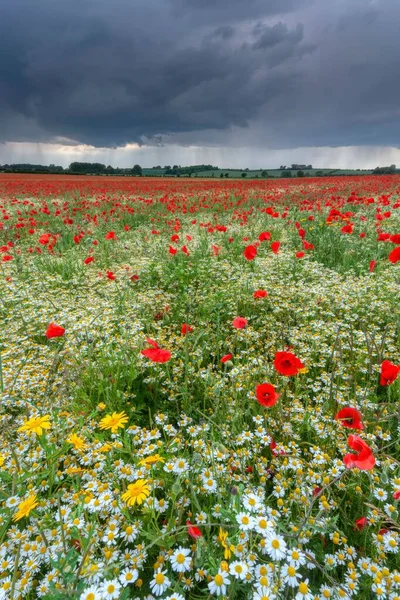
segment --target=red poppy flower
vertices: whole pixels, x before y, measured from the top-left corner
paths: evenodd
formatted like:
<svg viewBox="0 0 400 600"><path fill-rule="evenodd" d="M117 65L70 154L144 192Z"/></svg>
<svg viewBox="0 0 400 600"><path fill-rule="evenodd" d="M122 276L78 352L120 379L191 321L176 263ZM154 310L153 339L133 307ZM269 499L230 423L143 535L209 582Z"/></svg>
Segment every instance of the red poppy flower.
<svg viewBox="0 0 400 600"><path fill-rule="evenodd" d="M386 241L390 240L390 234L388 233L381 232L378 236L377 241Z"/></svg>
<svg viewBox="0 0 400 600"><path fill-rule="evenodd" d="M253 295L253 297L257 299L258 298L264 298L268 296L268 295L267 291L263 290L256 290Z"/></svg>
<svg viewBox="0 0 400 600"><path fill-rule="evenodd" d="M296 258L299 259L303 258L305 255L306 254L302 251L298 251L297 253L296 251Z"/></svg>
<svg viewBox="0 0 400 600"><path fill-rule="evenodd" d="M171 236L171 242L175 242L179 241L180 237L179 239L179 235L175 234Z"/></svg>
<svg viewBox="0 0 400 600"><path fill-rule="evenodd" d="M185 323L181 325L181 331L182 335L187 335L185 334L189 333L193 331L193 327Z"/></svg>
<svg viewBox="0 0 400 600"><path fill-rule="evenodd" d="M265 232L260 233L258 237L259 241L263 242L264 241L269 241L271 238L271 234L267 231L263 231Z"/></svg>
<svg viewBox="0 0 400 600"><path fill-rule="evenodd" d="M171 358L171 352L167 350L157 347L153 347L145 349L146 350L141 351L141 354L146 357L153 362L162 363L168 362Z"/></svg>
<svg viewBox="0 0 400 600"><path fill-rule="evenodd" d="M397 501L398 500L400 499L400 490L399 490L395 492L394 491L393 498L393 499Z"/></svg>
<svg viewBox="0 0 400 600"><path fill-rule="evenodd" d="M52 237L51 234L42 234L38 240L39 244L43 245L47 245Z"/></svg>
<svg viewBox="0 0 400 600"><path fill-rule="evenodd" d="M260 404L264 406L271 407L275 405L280 395L275 391L275 388L272 384L264 383L256 386L256 393L257 399Z"/></svg>
<svg viewBox="0 0 400 600"><path fill-rule="evenodd" d="M65 329L62 327L54 323L50 323L47 329L45 334L48 340L49 339L57 337L61 337L65 334Z"/></svg>
<svg viewBox="0 0 400 600"><path fill-rule="evenodd" d="M109 280L114 280L116 279L116 275L112 272L107 270L106 275Z"/></svg>
<svg viewBox="0 0 400 600"><path fill-rule="evenodd" d="M390 236L390 241L395 244L400 244L400 234L395 234Z"/></svg>
<svg viewBox="0 0 400 600"><path fill-rule="evenodd" d="M248 245L245 249L243 253L246 259L250 261L253 260L254 260L257 255L257 248L253 245Z"/></svg>
<svg viewBox="0 0 400 600"><path fill-rule="evenodd" d="M356 450L357 454L348 453L343 457L343 462L347 468L352 468L356 467L362 470L371 470L375 464L375 458L371 449L364 441L363 439L356 435L352 434L348 436L348 444L352 450Z"/></svg>
<svg viewBox="0 0 400 600"><path fill-rule="evenodd" d="M130 277L130 281L134 282L135 281L139 280L139 275L135 274Z"/></svg>
<svg viewBox="0 0 400 600"><path fill-rule="evenodd" d="M13 260L13 256L8 254L4 254L2 258L2 262L7 262Z"/></svg>
<svg viewBox="0 0 400 600"><path fill-rule="evenodd" d="M219 246L213 244L212 247L213 253L216 257L217 256L219 255L220 247L217 247Z"/></svg>
<svg viewBox="0 0 400 600"><path fill-rule="evenodd" d="M374 272L377 262L378 261L372 260L371 259L369 266L369 270L371 273Z"/></svg>
<svg viewBox="0 0 400 600"><path fill-rule="evenodd" d="M381 365L380 381L380 385L384 386L393 384L392 383L396 380L398 375L400 372L400 365L396 365L387 360L384 360Z"/></svg>
<svg viewBox="0 0 400 600"><path fill-rule="evenodd" d="M232 324L234 328L239 329L244 329L247 325L247 319L246 319L242 317L237 317L233 320Z"/></svg>
<svg viewBox="0 0 400 600"><path fill-rule="evenodd" d="M84 264L88 265L89 264L94 261L94 257L90 256L85 259L84 260Z"/></svg>
<svg viewBox="0 0 400 600"><path fill-rule="evenodd" d="M274 363L275 368L281 375L288 376L293 376L298 374L300 370L304 369L304 365L294 354L290 352L283 351L281 352L276 352Z"/></svg>
<svg viewBox="0 0 400 600"><path fill-rule="evenodd" d="M368 526L368 521L367 517L361 517L355 521L355 529L359 530L360 531L364 529Z"/></svg>
<svg viewBox="0 0 400 600"><path fill-rule="evenodd" d="M225 363L230 360L231 360L233 356L230 352L229 354L224 355L220 360L221 363Z"/></svg>
<svg viewBox="0 0 400 600"><path fill-rule="evenodd" d="M176 249L171 246L169 246L169 252L171 255L175 255L177 253L177 249Z"/></svg>
<svg viewBox="0 0 400 600"><path fill-rule="evenodd" d="M116 239L116 235L114 231L110 231L105 235L105 239L110 240L114 240Z"/></svg>
<svg viewBox="0 0 400 600"><path fill-rule="evenodd" d="M345 407L339 411L335 416L335 420L340 421L343 426L349 428L359 429L361 430L365 428L362 422L362 415L357 409L349 407Z"/></svg>
<svg viewBox="0 0 400 600"><path fill-rule="evenodd" d="M390 262L394 264L400 261L400 246L398 246L391 251L388 258Z"/></svg>
<svg viewBox="0 0 400 600"><path fill-rule="evenodd" d="M188 255L189 253L188 249L185 244L183 247L182 245L181 251L186 254Z"/></svg>
<svg viewBox="0 0 400 600"><path fill-rule="evenodd" d="M195 526L188 520L186 523L188 534L195 540L203 536L199 528Z"/></svg>
<svg viewBox="0 0 400 600"><path fill-rule="evenodd" d="M271 244L271 249L273 253L278 254L280 246L280 242L278 241L276 241Z"/></svg>
<svg viewBox="0 0 400 600"><path fill-rule="evenodd" d="M303 240L302 242L304 250L314 250L315 248L314 244L311 243L305 240Z"/></svg>
<svg viewBox="0 0 400 600"><path fill-rule="evenodd" d="M351 234L353 233L354 225L355 224L351 223L347 225L346 225L341 228L341 232L345 234Z"/></svg>

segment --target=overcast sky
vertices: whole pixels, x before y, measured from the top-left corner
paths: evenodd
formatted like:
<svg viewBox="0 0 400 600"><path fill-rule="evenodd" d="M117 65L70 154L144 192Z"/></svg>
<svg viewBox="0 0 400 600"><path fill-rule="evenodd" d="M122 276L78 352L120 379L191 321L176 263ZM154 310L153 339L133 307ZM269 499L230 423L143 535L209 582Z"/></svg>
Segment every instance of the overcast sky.
<svg viewBox="0 0 400 600"><path fill-rule="evenodd" d="M0 0L0 162L32 162L68 165L73 160L94 160L117 166L211 163L226 167L277 167L294 162L311 163L316 166L353 167L365 168L400 162L400 78L399 0Z"/></svg>

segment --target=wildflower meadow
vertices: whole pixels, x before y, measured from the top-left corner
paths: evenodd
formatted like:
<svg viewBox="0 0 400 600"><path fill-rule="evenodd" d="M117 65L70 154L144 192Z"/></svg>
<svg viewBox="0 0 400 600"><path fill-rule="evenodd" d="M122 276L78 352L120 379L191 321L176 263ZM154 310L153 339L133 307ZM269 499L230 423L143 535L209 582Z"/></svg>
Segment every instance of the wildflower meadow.
<svg viewBox="0 0 400 600"><path fill-rule="evenodd" d="M228 599L248 600L400 599L400 179L397 175L260 181L66 176L0 175L0 600Z"/></svg>

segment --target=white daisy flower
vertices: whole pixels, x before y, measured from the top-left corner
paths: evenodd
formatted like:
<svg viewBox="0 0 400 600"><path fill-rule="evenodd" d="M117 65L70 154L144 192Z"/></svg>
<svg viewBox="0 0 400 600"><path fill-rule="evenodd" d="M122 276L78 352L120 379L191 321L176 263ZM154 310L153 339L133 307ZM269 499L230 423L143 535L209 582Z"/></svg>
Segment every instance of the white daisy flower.
<svg viewBox="0 0 400 600"><path fill-rule="evenodd" d="M101 594L99 588L96 586L92 586L88 588L80 595L79 600L101 600L102 595Z"/></svg>
<svg viewBox="0 0 400 600"><path fill-rule="evenodd" d="M298 580L301 579L301 576L293 565L284 565L281 571L281 576L283 581L287 584L292 587L296 587L298 584Z"/></svg>
<svg viewBox="0 0 400 600"><path fill-rule="evenodd" d="M282 560L286 555L287 548L286 543L283 538L283 537L278 534L271 533L265 538L266 546L266 550L270 556L274 560Z"/></svg>
<svg viewBox="0 0 400 600"><path fill-rule="evenodd" d="M314 595L310 590L309 586L308 585L308 579L304 580L306 581L300 583L299 586L298 591L295 597L295 600L313 600L314 596Z"/></svg>
<svg viewBox="0 0 400 600"><path fill-rule="evenodd" d="M243 531L249 530L253 529L254 525L254 519L252 516L243 512L236 515L236 520L239 524L239 528Z"/></svg>
<svg viewBox="0 0 400 600"><path fill-rule="evenodd" d="M235 561L230 564L229 570L230 574L234 576L237 579L244 580L249 572L249 568L246 563L245 563L241 561Z"/></svg>
<svg viewBox="0 0 400 600"><path fill-rule="evenodd" d="M113 600L118 599L120 595L121 585L117 580L112 580L104 582L101 590L101 594L102 600Z"/></svg>
<svg viewBox="0 0 400 600"><path fill-rule="evenodd" d="M214 577L211 582L207 583L211 594L216 594L217 596L226 594L227 586L230 582L229 578L225 572L219 571Z"/></svg>
<svg viewBox="0 0 400 600"><path fill-rule="evenodd" d="M127 568L120 574L119 579L120 582L124 587L135 582L138 578L138 573L137 569L131 569Z"/></svg>
<svg viewBox="0 0 400 600"><path fill-rule="evenodd" d="M190 554L190 550L182 547L178 547L173 553L170 558L171 566L174 571L182 573L190 568L192 560Z"/></svg>
<svg viewBox="0 0 400 600"><path fill-rule="evenodd" d="M158 569L154 575L154 578L150 582L150 586L153 594L157 596L161 596L166 590L170 586L171 582L166 575L166 571L164 570Z"/></svg>

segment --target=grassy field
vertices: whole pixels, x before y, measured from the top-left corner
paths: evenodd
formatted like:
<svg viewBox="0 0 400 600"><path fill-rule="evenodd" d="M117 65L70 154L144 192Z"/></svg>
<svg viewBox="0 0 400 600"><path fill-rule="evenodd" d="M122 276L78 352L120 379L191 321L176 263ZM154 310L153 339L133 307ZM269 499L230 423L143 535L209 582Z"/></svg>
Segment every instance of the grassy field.
<svg viewBox="0 0 400 600"><path fill-rule="evenodd" d="M400 598L399 514L400 482L399 405L400 395L400 176L263 181L15 176L0 177L0 480L0 599L95 600L228 598L232 600L296 600Z"/></svg>

